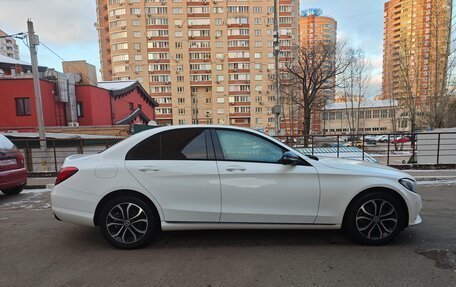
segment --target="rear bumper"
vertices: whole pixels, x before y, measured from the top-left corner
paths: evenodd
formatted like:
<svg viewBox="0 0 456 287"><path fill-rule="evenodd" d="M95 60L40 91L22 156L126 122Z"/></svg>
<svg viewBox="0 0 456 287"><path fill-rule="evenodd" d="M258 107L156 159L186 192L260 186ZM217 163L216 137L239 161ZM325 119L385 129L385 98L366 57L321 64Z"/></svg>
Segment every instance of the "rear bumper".
<svg viewBox="0 0 456 287"><path fill-rule="evenodd" d="M100 200L97 196L77 190L72 189L64 186L64 182L51 188L51 195L52 209L56 218L62 221L88 226L94 226L94 216L96 205Z"/></svg>
<svg viewBox="0 0 456 287"><path fill-rule="evenodd" d="M5 189L13 188L18 186L25 185L27 181L27 172L25 168L20 168L22 169L18 169L5 171L0 172L0 190Z"/></svg>

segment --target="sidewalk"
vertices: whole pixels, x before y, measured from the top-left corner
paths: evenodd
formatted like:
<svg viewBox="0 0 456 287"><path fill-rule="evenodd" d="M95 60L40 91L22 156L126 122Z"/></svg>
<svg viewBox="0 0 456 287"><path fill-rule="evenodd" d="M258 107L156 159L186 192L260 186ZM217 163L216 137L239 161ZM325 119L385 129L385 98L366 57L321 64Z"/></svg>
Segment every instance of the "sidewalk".
<svg viewBox="0 0 456 287"><path fill-rule="evenodd" d="M416 178L417 181L439 181L456 180L456 170L404 170L404 172L408 173ZM42 177L38 178L29 178L27 184L26 189L41 189L46 188L46 185L50 184L54 184L55 180L55 177Z"/></svg>

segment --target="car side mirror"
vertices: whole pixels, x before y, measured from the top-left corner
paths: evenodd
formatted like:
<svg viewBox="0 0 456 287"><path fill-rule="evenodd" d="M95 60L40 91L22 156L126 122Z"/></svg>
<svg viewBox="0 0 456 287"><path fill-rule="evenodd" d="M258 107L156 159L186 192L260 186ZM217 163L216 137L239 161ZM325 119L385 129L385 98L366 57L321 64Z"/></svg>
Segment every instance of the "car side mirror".
<svg viewBox="0 0 456 287"><path fill-rule="evenodd" d="M295 165L298 163L299 157L294 153L290 151L285 151L282 156L281 163L285 165Z"/></svg>

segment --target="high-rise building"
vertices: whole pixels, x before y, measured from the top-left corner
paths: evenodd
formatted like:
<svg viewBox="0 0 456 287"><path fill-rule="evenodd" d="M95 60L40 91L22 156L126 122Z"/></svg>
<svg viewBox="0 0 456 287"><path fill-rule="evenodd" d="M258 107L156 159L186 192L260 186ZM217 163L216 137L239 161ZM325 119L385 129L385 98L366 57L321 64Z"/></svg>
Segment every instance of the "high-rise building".
<svg viewBox="0 0 456 287"><path fill-rule="evenodd" d="M442 76L446 75L447 56L451 22L451 0L390 0L384 4L384 41L382 98L392 98L400 100L407 96L405 90L411 90L417 99L416 104L418 111L431 103L430 99L435 92L435 80ZM403 77L408 78L406 82ZM405 87L406 83L410 87Z"/></svg>
<svg viewBox="0 0 456 287"><path fill-rule="evenodd" d="M323 10L314 8L314 9L303 10L300 19L300 46L305 49L306 48L318 47L317 45L322 44L330 46L335 52L337 37L337 21L332 17L323 14ZM335 77L334 77L325 83L324 88L321 92L318 100L320 103L317 109L313 111L311 126L312 133L321 133L324 128L321 122L320 109L324 109L325 103L334 100L335 96ZM334 67L334 64L329 65ZM333 60L335 63L335 58Z"/></svg>
<svg viewBox="0 0 456 287"><path fill-rule="evenodd" d="M0 30L0 55L3 55L14 59L19 60L19 48L14 38L10 37L3 37L9 35L4 32L4 31Z"/></svg>
<svg viewBox="0 0 456 287"><path fill-rule="evenodd" d="M161 105L157 108L157 123L162 124L229 124L256 128L270 133L274 131L274 114L270 111L276 102L273 86L274 58L273 53L273 0L229 1L215 0L97 0L98 26L102 73L103 80L122 80L137 79ZM279 0L279 31L281 51L281 62L290 56L293 42L297 40L298 23L297 18L299 1L294 0Z"/></svg>

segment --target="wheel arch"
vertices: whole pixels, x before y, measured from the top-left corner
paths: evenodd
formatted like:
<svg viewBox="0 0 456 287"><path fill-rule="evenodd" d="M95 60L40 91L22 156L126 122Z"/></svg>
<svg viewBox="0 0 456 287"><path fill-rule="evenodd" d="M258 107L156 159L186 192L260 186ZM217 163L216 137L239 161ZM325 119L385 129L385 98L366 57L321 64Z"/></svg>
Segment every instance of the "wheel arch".
<svg viewBox="0 0 456 287"><path fill-rule="evenodd" d="M96 207L93 219L94 225L97 226L99 225L98 221L99 217L104 205L110 200L115 197L124 195L129 196L133 196L141 199L145 201L152 209L155 214L157 219L160 221L161 217L157 207L150 198L145 195L142 193L134 190L126 189L123 189L119 190L113 191L105 195L99 202ZM161 226L161 224L158 225Z"/></svg>
<svg viewBox="0 0 456 287"><path fill-rule="evenodd" d="M396 199L397 199L403 210L405 214L406 219L405 217L404 223L405 221L403 228L407 227L409 222L409 212L408 207L405 200L402 195L398 192L390 188L386 187L371 187L360 192L355 196L351 199L349 203L345 209L342 222L342 227L343 229L346 221L348 212L356 200L362 196L369 193L374 192L383 192L388 194L392 196Z"/></svg>

